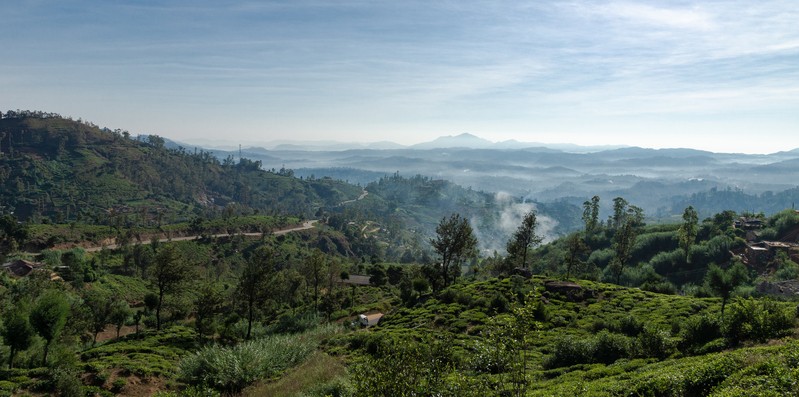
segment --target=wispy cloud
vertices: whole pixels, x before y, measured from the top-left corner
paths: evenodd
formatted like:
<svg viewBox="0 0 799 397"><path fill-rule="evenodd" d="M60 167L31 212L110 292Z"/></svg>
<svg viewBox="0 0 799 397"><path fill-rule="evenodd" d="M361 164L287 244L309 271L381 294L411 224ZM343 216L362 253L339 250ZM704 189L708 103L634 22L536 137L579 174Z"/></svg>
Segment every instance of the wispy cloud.
<svg viewBox="0 0 799 397"><path fill-rule="evenodd" d="M793 0L723 0L658 2L645 0L501 2L491 1L397 2L296 0L285 1L160 1L141 3L52 4L27 2L0 16L0 44L7 48L0 71L15 74L0 95L0 100L57 89L110 98L88 111L121 114L141 97L163 107L185 107L184 115L218 101L217 108L200 113L223 115L223 121L185 127L185 134L215 131L235 118L241 131L257 131L262 123L285 125L285 130L317 139L326 133L353 131L351 139L390 139L398 133L407 140L430 139L429 133L449 134L478 126L487 131L555 130L569 122L588 131L612 118L619 129L633 129L637 124L624 124L627 117L660 123L664 117L690 124L727 126L725 119L799 106L799 28L799 9ZM151 118L145 129L155 131L164 115L154 113L120 121L140 123ZM796 117L774 116L783 128L798 128ZM392 136L373 136L381 130Z"/></svg>
<svg viewBox="0 0 799 397"><path fill-rule="evenodd" d="M673 8L660 7L638 3L622 2L624 3L611 3L597 7L598 14L608 17L621 19L634 24L657 28L673 28L700 31L712 30L717 27L712 15L696 6Z"/></svg>

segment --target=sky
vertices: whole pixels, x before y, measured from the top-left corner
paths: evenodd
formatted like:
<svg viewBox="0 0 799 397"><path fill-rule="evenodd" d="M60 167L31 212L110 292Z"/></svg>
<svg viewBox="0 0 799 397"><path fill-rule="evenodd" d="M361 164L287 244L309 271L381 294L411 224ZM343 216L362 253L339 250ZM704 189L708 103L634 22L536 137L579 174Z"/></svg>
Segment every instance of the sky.
<svg viewBox="0 0 799 397"><path fill-rule="evenodd" d="M188 0L184 1L72 1L20 0L4 6L0 15L0 110L25 109L53 112L136 134L156 134L183 142L212 141L246 144L282 140L390 141L411 144L468 132L489 140L654 147L686 147L723 152L766 153L799 148L799 5L796 0L722 1L476 1L289 0L285 1Z"/></svg>

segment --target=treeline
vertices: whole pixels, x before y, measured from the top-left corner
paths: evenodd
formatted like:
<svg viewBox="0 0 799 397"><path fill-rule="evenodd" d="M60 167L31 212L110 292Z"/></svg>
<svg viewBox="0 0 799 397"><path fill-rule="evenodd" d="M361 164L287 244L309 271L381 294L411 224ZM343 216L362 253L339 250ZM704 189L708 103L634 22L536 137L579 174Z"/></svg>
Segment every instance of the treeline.
<svg viewBox="0 0 799 397"><path fill-rule="evenodd" d="M749 194L739 189L715 189L705 192L695 193L688 197L677 200L673 203L673 208L683 208L690 206L701 210L703 214L709 215L730 210L738 212L762 212L768 214L775 214L787 208L793 208L799 200L799 188L793 188L778 192L767 191L761 194Z"/></svg>
<svg viewBox="0 0 799 397"><path fill-rule="evenodd" d="M540 247L532 253L531 271L536 273L605 281L665 293L691 293L707 296L712 295L705 283L705 276L713 266L728 268L742 262L746 251L747 231L733 225L739 214L732 211L724 211L700 221L696 210L689 206L684 211L681 223L645 225L642 211L621 198L614 199L614 213L605 221L598 219L599 196L585 203L584 229ZM760 263L749 265L746 270L749 292L753 291L752 284L765 280L787 280L797 276L797 266L788 253L772 253ZM762 220L764 226L754 234L750 232L749 237L756 235L758 240L780 241L787 238L793 243L799 223L799 213L793 210L784 210L768 218L761 214L743 213L739 215ZM495 267L501 258L495 257L486 262Z"/></svg>

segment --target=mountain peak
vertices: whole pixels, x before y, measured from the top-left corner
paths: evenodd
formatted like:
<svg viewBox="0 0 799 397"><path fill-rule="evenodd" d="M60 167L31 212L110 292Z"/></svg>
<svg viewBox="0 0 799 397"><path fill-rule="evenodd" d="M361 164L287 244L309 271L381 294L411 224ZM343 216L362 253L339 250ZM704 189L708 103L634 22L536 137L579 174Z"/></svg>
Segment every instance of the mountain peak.
<svg viewBox="0 0 799 397"><path fill-rule="evenodd" d="M435 139L435 140L418 144L411 147L417 149L451 148L459 147L460 148L488 148L495 144L490 141L469 133L462 133L455 136L443 136Z"/></svg>

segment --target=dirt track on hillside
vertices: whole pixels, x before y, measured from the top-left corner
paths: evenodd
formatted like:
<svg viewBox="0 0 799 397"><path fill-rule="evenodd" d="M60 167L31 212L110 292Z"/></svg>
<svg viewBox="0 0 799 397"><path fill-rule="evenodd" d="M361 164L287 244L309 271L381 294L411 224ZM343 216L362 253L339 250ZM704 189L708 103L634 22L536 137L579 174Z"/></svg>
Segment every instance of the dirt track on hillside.
<svg viewBox="0 0 799 397"><path fill-rule="evenodd" d="M278 230L271 233L274 235L283 235L288 233L311 229L312 229L319 220L309 220L302 223L302 225ZM209 236L215 238L237 236L259 237L265 234L260 232L250 232L248 233L230 233L216 234ZM201 235L192 235L170 238L163 238L156 240L160 243L166 242L187 241L194 240L203 236ZM117 244L109 244L109 245L89 247L83 248L87 252L96 252L104 249L115 249L119 247ZM151 244L151 240L134 244L132 245Z"/></svg>

